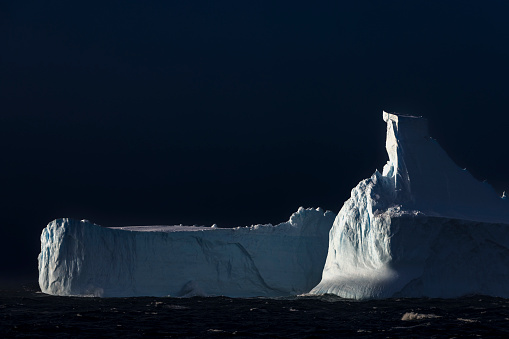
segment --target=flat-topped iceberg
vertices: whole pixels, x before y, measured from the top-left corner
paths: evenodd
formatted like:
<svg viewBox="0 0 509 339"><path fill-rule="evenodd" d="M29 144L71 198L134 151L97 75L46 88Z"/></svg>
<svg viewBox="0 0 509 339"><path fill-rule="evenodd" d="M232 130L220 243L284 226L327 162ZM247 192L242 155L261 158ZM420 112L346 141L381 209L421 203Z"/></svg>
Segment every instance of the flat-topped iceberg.
<svg viewBox="0 0 509 339"><path fill-rule="evenodd" d="M485 294L494 296L509 297L509 202L497 196L490 185L475 180L468 171L461 169L449 158L436 141L429 137L426 120L420 117L383 113L387 126L386 148L390 158L381 175L377 170L371 178L362 181L352 191L350 199L346 201L336 218L330 233L328 253L321 282L312 290L310 294L335 294L346 298L427 297L455 297L468 294Z"/></svg>
<svg viewBox="0 0 509 339"><path fill-rule="evenodd" d="M327 253L328 235L335 215L329 211L300 208L288 221L275 226L261 225L233 228L169 226L131 227L104 228L84 220L60 219L52 221L41 233L41 252L39 256L39 284L42 292L55 295L90 295L108 297L221 295L234 297L277 296L295 295L308 292L319 282Z"/></svg>

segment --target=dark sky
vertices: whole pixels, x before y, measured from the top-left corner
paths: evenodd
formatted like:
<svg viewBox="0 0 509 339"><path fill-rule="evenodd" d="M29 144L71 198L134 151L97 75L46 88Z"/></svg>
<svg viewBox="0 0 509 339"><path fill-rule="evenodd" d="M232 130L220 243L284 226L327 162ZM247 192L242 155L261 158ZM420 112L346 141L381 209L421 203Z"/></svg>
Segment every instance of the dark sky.
<svg viewBox="0 0 509 339"><path fill-rule="evenodd" d="M507 1L435 1L343 1L317 2L259 1L115 1L95 4L89 1L3 1L0 5L0 78L1 206L0 278L36 277L40 232L50 220L61 217L85 218L102 225L186 224L232 226L283 222L299 207L321 207L338 212L353 187L385 164L385 127L381 110L426 116L429 121L431 133L458 164L469 169L479 180L487 179L499 194L509 189L509 154L507 139L509 96L509 6Z"/></svg>

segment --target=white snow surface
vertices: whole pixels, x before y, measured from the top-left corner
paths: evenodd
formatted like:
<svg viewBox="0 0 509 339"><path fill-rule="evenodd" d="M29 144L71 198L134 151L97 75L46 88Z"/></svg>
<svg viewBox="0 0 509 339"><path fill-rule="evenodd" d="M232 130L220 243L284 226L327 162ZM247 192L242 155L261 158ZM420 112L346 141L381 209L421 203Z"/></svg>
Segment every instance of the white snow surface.
<svg viewBox="0 0 509 339"><path fill-rule="evenodd" d="M288 221L277 225L258 225L231 229L214 227L170 226L138 226L105 228L85 220L59 219L50 222L41 235L41 252L39 256L39 284L42 292L54 295L100 296L105 297L222 295L234 297L273 296L296 295L309 292L320 280L327 252L328 234L334 219L334 214L328 210L300 208Z"/></svg>
<svg viewBox="0 0 509 339"><path fill-rule="evenodd" d="M346 201L336 218L330 232L328 253L321 281L310 294L334 294L347 298L359 299L397 297L455 297L470 294L484 294L509 298L509 204L507 199L500 198L488 184L479 182L466 171L456 166L434 139L428 136L427 121L420 117L384 113L383 117L387 124L387 134L386 147L389 157L382 174L376 171L371 178L363 180L352 190L350 199Z"/></svg>

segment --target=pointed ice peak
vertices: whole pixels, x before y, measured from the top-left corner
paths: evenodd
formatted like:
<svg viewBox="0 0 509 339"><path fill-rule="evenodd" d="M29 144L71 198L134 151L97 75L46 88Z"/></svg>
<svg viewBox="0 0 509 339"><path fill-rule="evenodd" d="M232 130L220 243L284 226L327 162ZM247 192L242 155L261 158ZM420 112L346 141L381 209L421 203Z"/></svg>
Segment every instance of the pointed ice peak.
<svg viewBox="0 0 509 339"><path fill-rule="evenodd" d="M509 210L506 199L500 199L492 187L473 178L469 172L458 167L449 157L436 141L429 137L427 119L420 117L390 113L383 111L383 118L387 125L386 148L389 159L383 170L383 175L391 185L393 199L392 203L400 205L407 209L425 211L429 214L462 218L473 220L506 220L509 216Z"/></svg>
<svg viewBox="0 0 509 339"><path fill-rule="evenodd" d="M417 116L406 115L394 113L390 113L383 111L383 118L387 125L386 148L389 158L389 162L384 166L383 173L384 176L392 178L396 195L398 200L413 201L413 197L411 187L411 179L409 175L409 169L407 168L406 159L410 154L407 149L405 152L406 145L418 145L429 140L428 127L427 119Z"/></svg>
<svg viewBox="0 0 509 339"><path fill-rule="evenodd" d="M420 117L391 113L383 111L383 118L387 125L386 148L389 158L388 163L384 166L383 173L384 176L392 178L396 195L398 200L413 201L411 190L409 172L405 160L405 149L404 144L409 142L414 143L428 137L427 120Z"/></svg>

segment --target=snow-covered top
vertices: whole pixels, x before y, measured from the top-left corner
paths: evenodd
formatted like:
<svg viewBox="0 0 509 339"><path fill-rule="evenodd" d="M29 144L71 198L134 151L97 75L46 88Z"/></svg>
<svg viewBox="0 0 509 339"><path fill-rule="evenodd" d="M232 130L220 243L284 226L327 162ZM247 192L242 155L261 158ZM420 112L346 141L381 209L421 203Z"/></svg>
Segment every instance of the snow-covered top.
<svg viewBox="0 0 509 339"><path fill-rule="evenodd" d="M307 208L299 207L298 211L292 214L287 222L284 222L276 225L268 224L260 224L249 226L230 228L221 228L214 224L210 227L202 226L170 225L161 225L139 226L106 227L109 228L119 230L138 232L163 232L167 233L172 232L207 231L224 230L235 230L242 229L246 231L252 230L256 230L263 228L282 231L286 228L294 228L298 229L305 225L304 219L314 216L318 217L332 214L332 211L325 211L319 207L317 208ZM90 223L87 219L81 221Z"/></svg>
<svg viewBox="0 0 509 339"><path fill-rule="evenodd" d="M393 205L401 205L404 210L417 210L429 215L434 215L473 220L509 223L509 204L506 199L501 199L489 184L479 182L467 171L457 166L435 140L429 136L427 120L421 117L388 113L384 111L383 118L387 123L386 149L389 156L389 160L383 170L383 176L388 179L393 191L393 197L386 197L391 200Z"/></svg>
<svg viewBox="0 0 509 339"><path fill-rule="evenodd" d="M182 232L197 231L201 231L212 230L212 227L198 226L193 226L175 225L171 226L161 225L154 225L150 226L133 226L111 227L107 228L116 229L129 231L144 232Z"/></svg>

